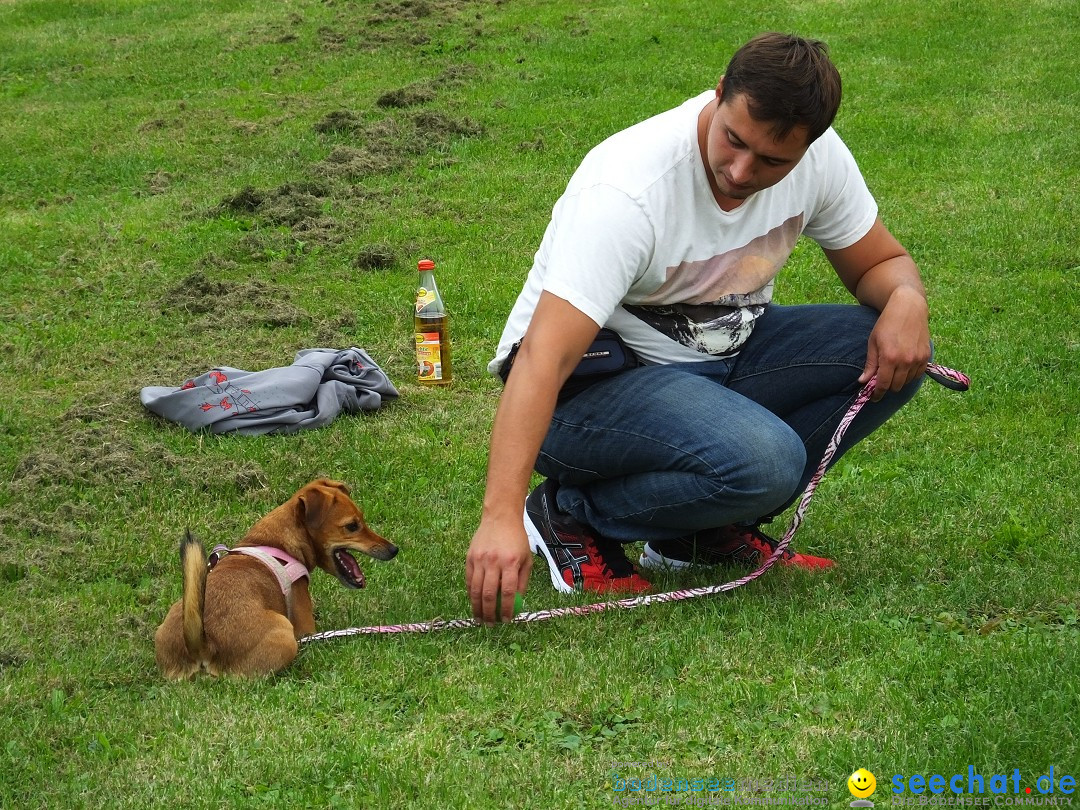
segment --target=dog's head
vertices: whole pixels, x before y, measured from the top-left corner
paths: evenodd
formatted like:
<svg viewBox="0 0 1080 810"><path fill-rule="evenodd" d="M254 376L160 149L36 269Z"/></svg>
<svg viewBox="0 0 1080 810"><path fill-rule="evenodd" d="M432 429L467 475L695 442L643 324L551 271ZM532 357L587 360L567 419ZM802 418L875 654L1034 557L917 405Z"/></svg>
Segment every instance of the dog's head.
<svg viewBox="0 0 1080 810"><path fill-rule="evenodd" d="M318 479L303 487L296 495L301 520L310 538L316 565L339 580L347 588L362 588L365 584L365 577L354 556L355 551L380 560L390 560L399 552L397 547L370 529L366 523L362 512L349 496L350 490L344 483L327 479Z"/></svg>

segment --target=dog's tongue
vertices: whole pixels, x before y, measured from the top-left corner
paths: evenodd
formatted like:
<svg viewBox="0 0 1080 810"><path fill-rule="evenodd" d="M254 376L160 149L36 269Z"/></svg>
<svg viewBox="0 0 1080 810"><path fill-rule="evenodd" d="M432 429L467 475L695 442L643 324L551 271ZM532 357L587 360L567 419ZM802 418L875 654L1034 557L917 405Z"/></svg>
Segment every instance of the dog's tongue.
<svg viewBox="0 0 1080 810"><path fill-rule="evenodd" d="M361 569L352 554L344 550L339 550L335 552L335 559L341 572L349 579L352 587L359 588L365 587L366 583L365 577Z"/></svg>

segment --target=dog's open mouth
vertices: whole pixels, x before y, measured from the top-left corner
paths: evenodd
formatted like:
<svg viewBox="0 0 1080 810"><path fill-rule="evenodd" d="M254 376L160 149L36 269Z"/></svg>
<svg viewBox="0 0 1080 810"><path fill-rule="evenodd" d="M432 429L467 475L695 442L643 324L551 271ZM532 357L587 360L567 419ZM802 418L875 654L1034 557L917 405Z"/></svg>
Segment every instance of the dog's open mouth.
<svg viewBox="0 0 1080 810"><path fill-rule="evenodd" d="M348 587L358 589L365 587L366 579L354 556L345 549L336 549L333 553L333 557L338 576L342 583Z"/></svg>

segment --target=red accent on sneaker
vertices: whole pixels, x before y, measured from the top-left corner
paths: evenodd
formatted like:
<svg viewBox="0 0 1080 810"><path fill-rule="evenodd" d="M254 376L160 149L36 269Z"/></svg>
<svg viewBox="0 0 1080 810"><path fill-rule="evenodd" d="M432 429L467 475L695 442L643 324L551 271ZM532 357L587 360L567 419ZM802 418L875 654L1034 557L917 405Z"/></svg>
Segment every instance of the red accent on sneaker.
<svg viewBox="0 0 1080 810"><path fill-rule="evenodd" d="M730 533L738 538L736 542L740 541L753 548L760 554L762 562L775 551L778 542L767 536L755 527L749 527L731 526L727 527ZM833 567L835 563L831 560L826 558L802 554L786 548L779 561L780 563L808 569L820 569Z"/></svg>
<svg viewBox="0 0 1080 810"><path fill-rule="evenodd" d="M594 593L639 593L651 589L651 584L641 576L626 556L620 543L598 536L590 529L559 510L555 498L557 485L549 479L540 485L528 496L523 520L532 551L546 559L553 586L561 592L587 591Z"/></svg>
<svg viewBox="0 0 1080 810"><path fill-rule="evenodd" d="M781 560L782 563L810 569L823 569L835 566L835 562L827 558L796 553L789 559L784 556Z"/></svg>
<svg viewBox="0 0 1080 810"><path fill-rule="evenodd" d="M754 569L775 552L778 542L763 533L755 526L728 525L714 529L699 532L692 536L662 541L649 541L641 557L641 565L648 567L684 568L695 565L735 564ZM834 562L825 558L802 554L786 549L779 560L782 564L817 570L832 567Z"/></svg>
<svg viewBox="0 0 1080 810"><path fill-rule="evenodd" d="M581 586L582 590L600 594L607 593L641 593L652 589L651 583L641 576L626 557L620 544L612 543L605 549L590 536L583 550L588 557L588 561L580 563L580 568L582 579ZM570 575L570 570L563 570L563 575L566 580Z"/></svg>
<svg viewBox="0 0 1080 810"><path fill-rule="evenodd" d="M766 535L755 526L748 527L731 525L720 530L730 538L730 545L726 548L719 546L714 547L714 551L721 554L730 554L734 559L748 563L752 567L758 565L772 555L778 545L777 541ZM836 563L826 558L806 555L786 549L780 558L779 563L807 569L820 569L832 567Z"/></svg>

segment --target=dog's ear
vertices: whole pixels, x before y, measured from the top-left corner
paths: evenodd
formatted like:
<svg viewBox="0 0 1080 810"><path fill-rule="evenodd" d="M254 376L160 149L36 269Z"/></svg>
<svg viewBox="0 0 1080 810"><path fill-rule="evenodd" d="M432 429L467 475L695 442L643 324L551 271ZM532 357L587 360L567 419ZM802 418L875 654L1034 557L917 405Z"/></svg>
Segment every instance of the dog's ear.
<svg viewBox="0 0 1080 810"><path fill-rule="evenodd" d="M319 486L336 488L348 495L351 493L350 488L344 483L339 481L326 478L321 478L312 482L309 486Z"/></svg>
<svg viewBox="0 0 1080 810"><path fill-rule="evenodd" d="M322 485L320 481L316 481L304 488L298 496L303 523L309 532L316 530L324 521L328 515L333 501L333 492Z"/></svg>

